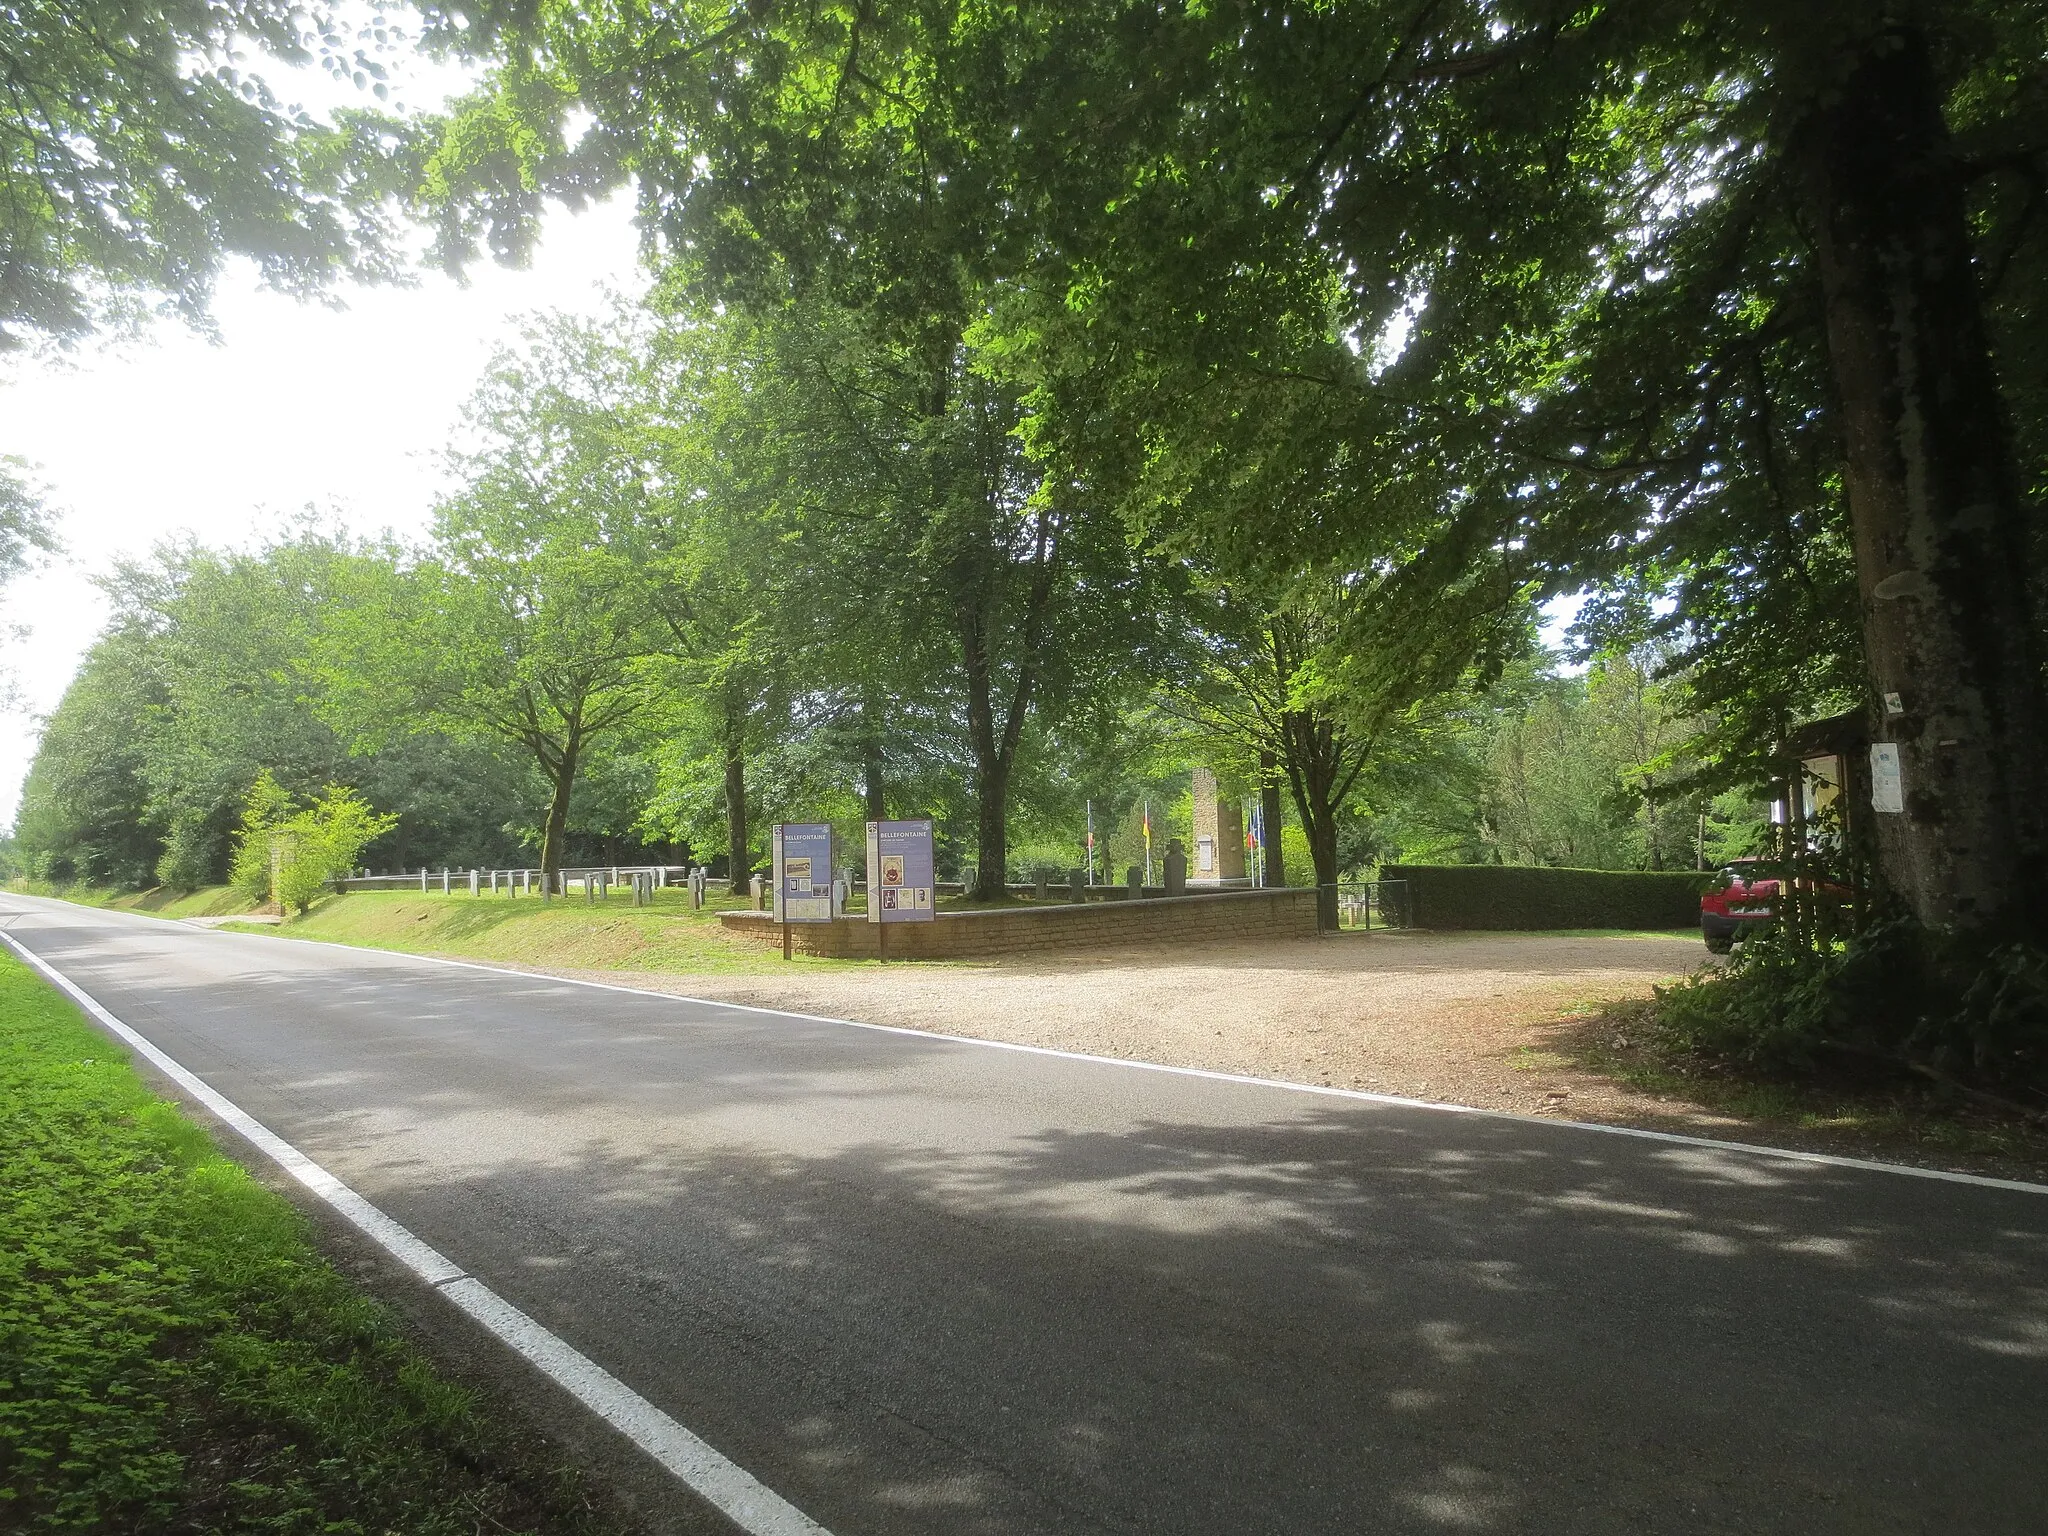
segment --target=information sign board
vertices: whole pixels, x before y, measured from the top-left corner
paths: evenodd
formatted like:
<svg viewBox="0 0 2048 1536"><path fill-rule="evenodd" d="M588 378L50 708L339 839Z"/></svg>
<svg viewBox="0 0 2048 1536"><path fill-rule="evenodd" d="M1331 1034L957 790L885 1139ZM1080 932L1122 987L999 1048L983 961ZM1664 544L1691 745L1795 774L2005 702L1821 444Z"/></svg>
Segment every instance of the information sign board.
<svg viewBox="0 0 2048 1536"><path fill-rule="evenodd" d="M783 923L830 922L835 914L833 900L834 842L831 824L776 823L772 832L774 919Z"/></svg>
<svg viewBox="0 0 2048 1536"><path fill-rule="evenodd" d="M934 823L929 819L892 821L869 821L867 829L868 918L870 922L930 921L934 916Z"/></svg>
<svg viewBox="0 0 2048 1536"><path fill-rule="evenodd" d="M1872 792L1872 807L1880 813L1901 814L1904 808L1903 784L1899 746L1894 743L1876 743L1871 746Z"/></svg>

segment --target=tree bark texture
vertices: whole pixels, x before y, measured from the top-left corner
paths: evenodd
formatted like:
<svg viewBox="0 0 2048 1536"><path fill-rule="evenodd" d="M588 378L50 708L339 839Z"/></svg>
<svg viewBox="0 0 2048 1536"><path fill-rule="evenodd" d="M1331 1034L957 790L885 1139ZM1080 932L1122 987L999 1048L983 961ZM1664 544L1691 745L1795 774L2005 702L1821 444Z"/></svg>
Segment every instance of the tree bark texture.
<svg viewBox="0 0 2048 1536"><path fill-rule="evenodd" d="M1911 29L1883 33L1801 126L1794 150L1818 260L1831 364L1839 396L1866 650L1880 739L1899 744L1905 811L1871 816L1883 881L1923 925L1951 933L2041 930L2044 845L2044 711L2037 641L2027 601L2024 514L1971 256L1962 185L1925 39Z"/></svg>
<svg viewBox="0 0 2048 1536"><path fill-rule="evenodd" d="M744 745L737 734L728 727L724 745L724 784L723 793L726 811L728 871L735 895L741 894L751 873Z"/></svg>
<svg viewBox="0 0 2048 1536"><path fill-rule="evenodd" d="M885 769L882 738L884 715L883 707L872 696L864 695L861 706L862 779L866 819L881 820L887 817L886 804Z"/></svg>
<svg viewBox="0 0 2048 1536"><path fill-rule="evenodd" d="M1276 755L1269 750L1260 753L1261 814L1263 827L1265 886L1276 888L1287 885L1283 847L1284 843L1280 786Z"/></svg>
<svg viewBox="0 0 2048 1536"><path fill-rule="evenodd" d="M554 760L542 764L550 779L551 791L550 802L544 823L541 853L541 867L544 891L552 891L554 879L561 867L568 812L577 770L580 746L572 739Z"/></svg>

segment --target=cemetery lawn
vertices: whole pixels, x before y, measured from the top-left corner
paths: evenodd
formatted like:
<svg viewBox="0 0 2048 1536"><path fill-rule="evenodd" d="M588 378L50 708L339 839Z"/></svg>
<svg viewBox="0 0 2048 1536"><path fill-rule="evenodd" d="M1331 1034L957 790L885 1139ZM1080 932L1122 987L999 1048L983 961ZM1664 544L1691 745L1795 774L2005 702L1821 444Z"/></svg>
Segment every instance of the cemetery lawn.
<svg viewBox="0 0 2048 1536"><path fill-rule="evenodd" d="M0 1526L15 1530L473 1533L488 1530L595 1536L625 1528L596 1510L578 1477L514 1416L444 1378L380 1307L314 1251L305 1219L217 1150L202 1129L150 1093L115 1045L11 954L0 954L0 1321Z"/></svg>

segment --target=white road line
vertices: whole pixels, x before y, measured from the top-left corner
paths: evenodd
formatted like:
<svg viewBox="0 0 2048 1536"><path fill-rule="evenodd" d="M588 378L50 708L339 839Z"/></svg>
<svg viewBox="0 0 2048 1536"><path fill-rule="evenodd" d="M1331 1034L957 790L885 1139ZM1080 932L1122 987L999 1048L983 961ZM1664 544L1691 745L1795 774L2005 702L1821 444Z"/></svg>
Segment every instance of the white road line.
<svg viewBox="0 0 2048 1536"><path fill-rule="evenodd" d="M537 970L529 971L404 951L277 935L297 943L340 950L354 955L375 954L394 961L411 961L521 979L584 987L642 997L955 1044L1412 1109L1480 1117L1547 1129L1588 1132L1840 1168L2048 1196L2046 1184L1639 1128L1528 1115L1480 1107L1124 1058L833 1017L595 981ZM224 935L268 940L270 935Z"/></svg>
<svg viewBox="0 0 2048 1536"><path fill-rule="evenodd" d="M830 1536L827 1530L575 1348L489 1289L123 1022L61 972L8 933L0 931L0 940L113 1034L123 1040L377 1244L628 1439L751 1536Z"/></svg>
<svg viewBox="0 0 2048 1536"><path fill-rule="evenodd" d="M288 939L296 943L339 950L357 956L375 954L395 963L414 962L643 997L970 1046L1419 1110L1480 1117L1535 1127L1608 1135L1839 1168L2048 1196L2048 1184L2015 1180L1639 1128L1553 1118L1358 1090L1070 1051L1062 1049L872 1023L601 982L537 970L529 971L378 947L300 938L294 935L219 934L222 938Z"/></svg>

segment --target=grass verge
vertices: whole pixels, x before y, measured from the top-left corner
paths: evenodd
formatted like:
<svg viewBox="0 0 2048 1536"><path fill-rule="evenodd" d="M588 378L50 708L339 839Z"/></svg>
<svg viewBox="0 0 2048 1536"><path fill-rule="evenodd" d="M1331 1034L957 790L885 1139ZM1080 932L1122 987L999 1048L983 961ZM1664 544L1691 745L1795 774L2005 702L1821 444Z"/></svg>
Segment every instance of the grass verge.
<svg viewBox="0 0 2048 1536"><path fill-rule="evenodd" d="M1663 1036L1654 998L1599 1004L1562 1020L1540 1056L1604 1076L1636 1089L1738 1119L1781 1144L1822 1151L1908 1161L2035 1180L2048 1173L2048 1128L2023 1116L1994 1110L1939 1085L1841 1075L1805 1080L1786 1080L1748 1072L1716 1058L1676 1047Z"/></svg>
<svg viewBox="0 0 2048 1536"><path fill-rule="evenodd" d="M140 912L169 918L234 915L252 910L250 902L231 886L211 886L187 893L158 888L142 891L118 891L84 885L61 886L39 881L14 880L8 888L27 894L51 897L93 907Z"/></svg>
<svg viewBox="0 0 2048 1536"><path fill-rule="evenodd" d="M11 954L0 954L0 1334L0 1529L35 1531L349 1533L520 1531L598 1536L621 1528L595 1508L577 1476L446 1379L403 1336L392 1317L316 1254L300 1213L217 1152L203 1130L147 1091L120 1051Z"/></svg>
<svg viewBox="0 0 2048 1536"><path fill-rule="evenodd" d="M658 890L654 906L635 908L628 897L614 894L608 903L587 904L579 893L545 902L537 897L364 891L319 899L307 913L264 931L343 944L571 969L615 969L702 974L787 972L789 966L846 970L872 963L801 956L785 963L778 948L723 933L716 918L719 911L745 907L746 902L721 898L694 912L683 889Z"/></svg>

